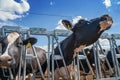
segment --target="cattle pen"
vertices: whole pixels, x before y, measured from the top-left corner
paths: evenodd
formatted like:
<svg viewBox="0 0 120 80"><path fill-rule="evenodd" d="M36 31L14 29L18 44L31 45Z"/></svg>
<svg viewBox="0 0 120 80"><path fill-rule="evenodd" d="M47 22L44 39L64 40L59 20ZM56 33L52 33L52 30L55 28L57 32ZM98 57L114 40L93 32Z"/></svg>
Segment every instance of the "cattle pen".
<svg viewBox="0 0 120 80"><path fill-rule="evenodd" d="M103 33L100 37L100 39L107 39L109 43L111 54L112 63L113 67L111 65L107 57L107 52L104 52L98 39L95 43L91 45L93 49L94 61L95 62L94 65L96 66L93 66L93 64L91 64L85 52L85 50L86 48L82 50L83 52L82 56L81 54L78 54L77 56L77 60L75 65L74 61L73 64L70 66L71 72L70 71L71 80L118 80L120 79L120 71L119 67L120 67L119 63L120 53L120 48L119 48L117 43L115 42L118 40L120 40L120 34L113 34ZM27 38L31 36L31 35L42 36L46 36L47 38L48 43L47 48L46 54L47 58L47 70L46 74L39 74L33 75L33 77L31 78L38 80L42 77L43 79L45 76L45 80L54 80L54 67L52 67L52 71L50 73L50 54L52 54L54 55L54 49L55 45L59 45L60 39L59 41L59 37L66 37L73 33L68 30L56 30L50 31L44 28L25 28L17 26L4 26L0 28L0 34L1 38L6 36L8 34L15 31L19 32L22 36ZM8 67L7 72L10 73L10 74L6 76L6 69L2 68L1 68L3 72L2 71L3 77L8 77L8 79L14 79L13 74L10 67L9 69ZM54 56L53 62L52 64L54 65L54 60L58 59L62 59L64 66L66 69L65 71L67 72L67 68L63 57L62 53L62 51L60 56ZM85 69L82 61L85 60L90 71L87 73L86 74ZM18 75L18 80L21 80L20 76L21 77L27 76L26 75L26 73L22 74L24 75ZM99 50L103 51L102 52L102 54L100 54ZM103 66L107 64L107 67L105 67ZM42 73L42 70L39 72ZM21 74L21 72L17 73L20 74ZM4 80L5 79L0 79L0 80ZM41 67L40 63L39 66L40 67ZM61 80L62 80L61 76L60 79ZM27 80L31 80L33 79L29 79ZM59 48L61 48L60 45ZM76 64L78 66L75 66ZM23 78L24 80L26 79L24 78ZM1 52L0 55L2 54ZM21 61L20 63L22 64ZM117 48L117 52L116 50ZM80 68L81 66L81 70ZM0 74L1 76L1 72ZM77 75L77 79L76 78ZM70 80L69 78L68 80Z"/></svg>

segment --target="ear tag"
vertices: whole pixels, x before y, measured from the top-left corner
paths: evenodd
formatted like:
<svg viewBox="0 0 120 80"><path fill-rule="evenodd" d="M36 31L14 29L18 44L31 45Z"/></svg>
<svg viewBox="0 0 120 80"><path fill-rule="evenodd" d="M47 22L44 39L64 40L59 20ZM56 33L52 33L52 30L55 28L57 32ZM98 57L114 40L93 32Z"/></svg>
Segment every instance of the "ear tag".
<svg viewBox="0 0 120 80"><path fill-rule="evenodd" d="M28 48L32 47L31 46L31 44L29 40L26 46Z"/></svg>
<svg viewBox="0 0 120 80"><path fill-rule="evenodd" d="M87 54L90 54L90 51L87 51Z"/></svg>

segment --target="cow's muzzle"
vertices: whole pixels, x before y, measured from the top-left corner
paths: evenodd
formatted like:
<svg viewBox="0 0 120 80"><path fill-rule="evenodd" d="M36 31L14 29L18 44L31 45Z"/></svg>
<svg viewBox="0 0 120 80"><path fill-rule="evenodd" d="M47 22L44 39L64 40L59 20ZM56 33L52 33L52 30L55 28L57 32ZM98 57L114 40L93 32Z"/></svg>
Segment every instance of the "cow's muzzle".
<svg viewBox="0 0 120 80"><path fill-rule="evenodd" d="M112 16L111 18L110 16L106 14L107 15L104 15L101 17L102 21L100 23L100 31L103 31L108 29L112 26L113 22Z"/></svg>
<svg viewBox="0 0 120 80"><path fill-rule="evenodd" d="M3 56L1 57L0 55L0 65L1 67L5 67L5 68L10 66L13 61L13 58L9 56Z"/></svg>

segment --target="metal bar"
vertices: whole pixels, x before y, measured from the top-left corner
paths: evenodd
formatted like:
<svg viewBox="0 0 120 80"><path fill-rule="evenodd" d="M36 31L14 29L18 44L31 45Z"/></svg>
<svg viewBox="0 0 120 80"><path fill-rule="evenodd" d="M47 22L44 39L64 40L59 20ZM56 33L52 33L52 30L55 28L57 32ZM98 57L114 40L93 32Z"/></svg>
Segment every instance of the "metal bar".
<svg viewBox="0 0 120 80"><path fill-rule="evenodd" d="M117 47L116 42L112 37L113 46L114 48L113 47L114 53L115 57L114 55L115 59L117 70L118 78L120 75L120 73L119 70L120 72L119 67L118 63L119 65L116 55L117 54L116 51ZM115 48L116 48L116 49L115 50Z"/></svg>
<svg viewBox="0 0 120 80"><path fill-rule="evenodd" d="M67 67L65 62L61 48L61 46L59 42L58 41L57 36L54 37L58 45L58 46L60 53L60 54L63 58L63 60L62 58L63 62L66 72L69 78L70 76L70 75Z"/></svg>
<svg viewBox="0 0 120 80"><path fill-rule="evenodd" d="M107 58L105 56L105 59L109 68L111 72L112 74L113 72L112 68ZM105 53L102 48L99 42L99 41L98 39L98 43L97 43L99 47L102 52L103 53ZM107 54L105 54L103 55L107 56Z"/></svg>
<svg viewBox="0 0 120 80"><path fill-rule="evenodd" d="M23 70L24 68L23 75L23 80L25 80L26 72L26 59L27 49L25 45L25 57L24 62L24 66Z"/></svg>
<svg viewBox="0 0 120 80"><path fill-rule="evenodd" d="M13 80L14 79L11 68L8 68L10 75L10 79Z"/></svg>
<svg viewBox="0 0 120 80"><path fill-rule="evenodd" d="M32 46L33 52L36 57L36 59L40 72L43 79L45 78L43 73L42 70L40 63L35 50L34 46Z"/></svg>
<svg viewBox="0 0 120 80"><path fill-rule="evenodd" d="M54 37L52 37L52 80L54 80Z"/></svg>
<svg viewBox="0 0 120 80"><path fill-rule="evenodd" d="M21 71L23 60L22 56L24 49L23 50L24 46L21 46L21 51L20 58L20 62L18 74L18 80L20 80L21 72Z"/></svg>
<svg viewBox="0 0 120 80"><path fill-rule="evenodd" d="M73 61L73 65L74 75L73 73L74 77L73 80L76 80L76 76L75 65L75 57Z"/></svg>
<svg viewBox="0 0 120 80"><path fill-rule="evenodd" d="M77 66L78 76L78 80L80 80L80 69L79 62L78 53L77 55Z"/></svg>
<svg viewBox="0 0 120 80"><path fill-rule="evenodd" d="M96 52L97 50L96 57L98 62L98 66L100 78L102 78L101 65L100 65L99 52L98 45L98 41L94 44L96 44Z"/></svg>
<svg viewBox="0 0 120 80"><path fill-rule="evenodd" d="M50 80L50 36L48 34L47 38L48 36L48 51L47 56L47 60L48 72L48 80Z"/></svg>
<svg viewBox="0 0 120 80"><path fill-rule="evenodd" d="M96 80L99 80L99 75L98 68L98 64L97 61L98 63L97 58L97 54L96 56L97 53L95 49L96 46L94 42L93 44L93 49L95 61L96 67Z"/></svg>
<svg viewBox="0 0 120 80"><path fill-rule="evenodd" d="M118 77L117 68L115 57L114 50L113 51L114 47L113 44L111 37L109 40L111 53L113 62L114 67L115 71L115 73L116 79Z"/></svg>
<svg viewBox="0 0 120 80"><path fill-rule="evenodd" d="M93 76L94 74L94 73L91 66L87 57L86 58L87 64L89 67L92 73ZM84 50L83 48L83 53L86 57L87 56Z"/></svg>

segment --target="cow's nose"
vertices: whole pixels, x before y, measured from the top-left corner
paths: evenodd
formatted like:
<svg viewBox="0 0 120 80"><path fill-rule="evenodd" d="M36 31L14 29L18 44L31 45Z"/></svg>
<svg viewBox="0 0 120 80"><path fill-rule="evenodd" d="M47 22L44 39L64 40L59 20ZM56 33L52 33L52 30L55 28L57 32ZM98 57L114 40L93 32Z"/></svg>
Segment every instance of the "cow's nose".
<svg viewBox="0 0 120 80"><path fill-rule="evenodd" d="M6 61L10 62L14 59L12 58L10 58Z"/></svg>
<svg viewBox="0 0 120 80"><path fill-rule="evenodd" d="M0 64L3 65L8 65L11 61L12 63L13 58L9 56L3 56L1 57L0 58Z"/></svg>

